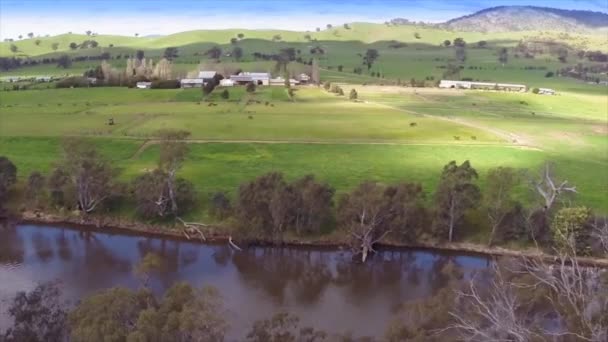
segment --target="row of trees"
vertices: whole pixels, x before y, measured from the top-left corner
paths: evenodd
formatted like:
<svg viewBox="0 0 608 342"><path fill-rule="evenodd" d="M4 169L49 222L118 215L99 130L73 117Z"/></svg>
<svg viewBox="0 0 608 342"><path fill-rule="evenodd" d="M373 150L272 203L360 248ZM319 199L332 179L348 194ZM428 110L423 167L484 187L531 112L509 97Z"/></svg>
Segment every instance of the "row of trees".
<svg viewBox="0 0 608 342"><path fill-rule="evenodd" d="M570 206L568 195L576 193L576 188L564 181L559 183L548 164L544 167L539 178L515 169L500 167L488 171L483 190L478 185L479 174L467 160L462 165L453 161L444 166L435 190L430 194L418 183L408 182L392 185L373 182L364 182L337 200L338 205L334 207L334 190L330 185L318 181L311 175L289 182L279 173L271 172L241 185L233 204L226 195L219 193L213 196L211 210L223 219L230 216L236 218L239 235L247 239L268 238L280 242L286 233L301 236L326 232L336 227L349 237L354 251L365 259L374 249L374 244L386 237L403 242L462 240L471 235L485 235L489 245L511 241L531 241L546 247L560 248L573 241L579 255L600 254L607 221L593 215L588 208ZM48 201L52 206L78 210L85 214L110 211L121 205L132 203L140 217L147 219L176 219L196 206L197 197L192 183L177 176L188 154L187 131L163 130L156 133L160 151L157 167L135 178L129 185L119 182L118 171L108 159L100 153L90 141L77 138L67 138L63 143L63 156L46 180L38 171L29 176L25 189L28 205L35 208ZM4 157L0 162L0 199L5 198L16 180L16 167ZM536 206L527 209L517 200L516 189L521 189L527 182L538 200Z"/></svg>

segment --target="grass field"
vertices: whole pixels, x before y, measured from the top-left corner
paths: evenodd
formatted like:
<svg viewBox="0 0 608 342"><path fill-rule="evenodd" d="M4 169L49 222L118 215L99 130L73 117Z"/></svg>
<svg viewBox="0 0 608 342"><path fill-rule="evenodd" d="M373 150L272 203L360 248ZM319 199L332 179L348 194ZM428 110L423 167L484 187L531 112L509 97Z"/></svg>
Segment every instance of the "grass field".
<svg viewBox="0 0 608 342"><path fill-rule="evenodd" d="M160 37L134 37L105 35L89 36L82 34L66 34L50 37L38 37L20 40L13 43L18 47L18 53L10 52L10 42L0 42L0 56L38 56L58 52L70 52L69 45L72 41L79 43L85 40L92 39L98 41L100 50L109 48L110 43L116 49L163 49L170 46L191 47L201 44L226 44L240 33L244 34L245 39L270 41L274 36L279 35L282 42L295 43L310 43L306 35L310 35L310 40L325 41L359 41L367 44L376 42L396 40L408 43L424 43L437 46L446 39L452 40L460 36L470 42L476 42L481 40L502 42L506 46L513 45L518 41L529 37L553 39L559 39L579 48L589 48L608 49L608 43L604 38L605 31L599 31L595 34L571 34L565 35L561 32L546 31L540 32L524 31L486 34L478 32L457 32L413 24L409 25L387 26L383 24L361 23L351 23L348 28L337 26L330 29L323 29L318 32L303 32L279 30L247 30L241 29L189 31ZM52 50L53 42L58 44L57 50ZM35 44L35 40L40 40L40 45ZM417 32L420 38L414 37Z"/></svg>
<svg viewBox="0 0 608 342"><path fill-rule="evenodd" d="M352 102L316 88L298 88L294 102L290 101L283 87L259 88L255 94L248 94L241 88L230 88L230 100L223 100L215 92L209 101L201 103L199 90L141 90L121 88L54 89L0 93L0 155L6 155L17 164L21 180L34 170L48 171L58 157L61 135L89 136L122 170L124 181L154 167L158 152L153 135L156 130L169 127L190 130L192 134L191 152L181 174L194 182L203 200L215 191L222 190L233 194L241 183L269 170L282 171L291 179L311 172L336 187L339 193L347 191L363 180L371 179L384 182L417 181L422 183L430 200L443 165L452 160L463 161L467 159L480 171L482 186L487 169L499 166L510 166L535 172L546 161L554 162L559 177L568 180L579 189L577 203L587 205L601 212L608 212L608 126L605 94L563 92L553 97L530 94L344 85L345 91L357 88L361 102ZM526 201L532 200L522 187L518 196ZM116 125L106 126L108 118L114 118Z"/></svg>
<svg viewBox="0 0 608 342"><path fill-rule="evenodd" d="M354 23L347 29L341 26L314 32L305 32L266 30L219 30L191 31L160 37L91 36L72 34L21 40L13 43L5 42L0 43L0 56L10 56L35 59L52 58L67 54L73 57L96 56L107 52L111 55L110 63L117 68L123 68L126 64L125 58L140 49L144 51L147 58L159 59L163 54L165 48L170 46L177 47L179 56L173 61L173 77L184 77L188 72L197 71L199 62L211 62L203 54L212 46L219 45L225 54L236 46L229 41L242 32L245 37L236 44L243 49L243 57L237 67L247 71L274 71L274 63L256 59L254 53L273 54L283 48L292 47L298 51L297 56L307 62L313 57L319 58L323 80L352 83L383 84L429 79L440 80L448 63L454 63L455 48L439 46L443 41L462 37L467 43L466 60L458 77L484 81L522 83L531 87L550 87L561 91L606 94L606 87L586 84L576 80L563 77L545 77L547 73L575 65L592 66L600 64L577 58L577 49L608 51L608 43L604 30L592 35L570 34L549 31L543 32L517 32L497 33L457 32L415 25L388 26L380 24ZM527 39L546 39L568 44L572 49L565 63L558 61L556 54L538 54L533 58L525 58L512 49L519 42ZM1 72L0 76L78 75L99 65L99 61L77 61L67 69L59 68L54 63L21 68ZM369 70L364 67L361 76L352 72L362 66L362 55L369 48L379 51L379 57ZM99 48L69 50L70 42L78 43L91 39L99 41ZM510 48L508 62L504 65L498 62L498 50L503 47ZM321 47L325 52L321 55L311 55L312 47ZM234 62L232 57L223 55L220 59L222 64ZM482 40L487 42L486 48L480 48L475 44ZM406 45L399 48L391 47L397 40ZM10 51L11 43L18 47L16 54ZM608 75L598 74L599 80L608 80ZM274 35L280 35L281 41L272 41ZM372 73L380 73L384 78L372 77ZM54 43L59 44L57 51L52 49ZM39 38L40 45L34 43ZM310 34L310 40L304 37ZM337 71L341 65L342 71Z"/></svg>

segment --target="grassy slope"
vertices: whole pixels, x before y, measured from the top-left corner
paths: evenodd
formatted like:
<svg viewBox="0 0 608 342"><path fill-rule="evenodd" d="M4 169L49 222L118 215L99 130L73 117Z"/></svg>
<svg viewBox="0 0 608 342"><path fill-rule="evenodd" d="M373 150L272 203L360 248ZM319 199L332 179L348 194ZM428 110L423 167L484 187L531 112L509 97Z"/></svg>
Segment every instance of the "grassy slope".
<svg viewBox="0 0 608 342"><path fill-rule="evenodd" d="M204 198L215 190L234 192L239 183L269 170L284 171L290 178L312 173L329 182L342 192L369 178L385 182L421 181L430 195L443 165L451 160L470 160L483 176L488 168L502 165L534 170L547 160L555 161L559 175L578 186L580 202L604 212L608 211L608 177L604 172L608 166L606 132L601 130L606 126L605 96L568 93L553 97L485 92L441 91L433 89L358 87L360 97L368 103L353 103L315 89L298 90L296 103L288 102L283 88L260 88L253 98L261 103L245 105L250 96L240 88L230 89L231 100L222 102L214 93L215 108L198 102L198 90L162 90L142 91L120 88L65 89L1 93L0 130L0 152L16 162L22 178L34 170L48 171L59 153L60 134L80 134L95 137L106 153L118 162L126 180L154 166L158 150L154 145L136 154L144 139L158 128L173 127L191 130L195 139L241 140L246 139L292 141L278 144L219 143L191 144L191 154L181 174L195 183ZM538 149L526 149L509 146L509 142L487 130L488 127L513 133ZM476 128L444 120L464 120L480 127ZM368 142L387 142L411 145L369 145ZM118 124L112 127L104 125L108 117L113 117ZM296 143L302 141L327 142L316 145ZM454 135L461 136L460 142L453 139ZM410 127L409 122L416 122L418 126Z"/></svg>
<svg viewBox="0 0 608 342"><path fill-rule="evenodd" d="M513 45L518 41L527 37L559 39L577 47L608 50L608 43L603 34L591 35L567 35L557 32L513 32L488 34L475 32L457 32L434 28L412 25L388 26L381 24L359 23L352 23L349 29L338 27L322 30L318 32L302 32L279 30L245 30L241 29L219 30L207 30L189 31L156 38L145 37L139 38L133 37L101 35L93 37L76 34L65 34L56 36L25 39L11 43L7 42L0 42L0 56L15 56L10 50L10 45L15 44L20 51L15 55L30 56L38 56L55 52L52 48L53 43L59 43L58 52L68 52L70 42L80 43L88 39L93 39L99 42L100 47L106 48L112 43L116 48L145 49L161 49L171 46L183 46L202 43L225 44L239 33L243 33L246 39L254 39L271 40L273 36L280 35L283 41L306 43L305 35L310 34L311 38L320 41L357 41L365 43L394 40L412 43L424 43L436 46L446 40L461 37L470 42L476 42L482 40L503 42L504 45ZM415 39L414 33L420 33L421 39ZM41 41L40 45L34 44L37 39Z"/></svg>

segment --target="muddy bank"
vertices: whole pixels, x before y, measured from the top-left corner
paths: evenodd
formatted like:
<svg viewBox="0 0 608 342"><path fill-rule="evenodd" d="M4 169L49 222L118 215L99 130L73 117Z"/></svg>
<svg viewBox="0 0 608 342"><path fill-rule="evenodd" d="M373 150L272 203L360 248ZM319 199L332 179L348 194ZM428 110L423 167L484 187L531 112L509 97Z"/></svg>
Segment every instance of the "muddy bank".
<svg viewBox="0 0 608 342"><path fill-rule="evenodd" d="M143 234L151 236L166 237L188 241L195 241L216 244L228 243L231 236L229 227L209 225L204 228L205 241L196 235L186 236L183 227L178 222L174 225L164 224L153 224L116 217L94 217L86 218L79 215L60 215L38 212L24 211L18 219L19 223L66 225L80 229L93 229L103 231L108 231L122 234L139 235ZM539 258L552 262L557 260L555 256L534 248L517 250L500 247L489 247L484 245L466 242L436 243L417 242L413 244L391 241L387 241L378 244L381 249L415 249L445 251L457 254L464 254L486 256L497 256ZM242 240L234 236L234 241L242 247L275 245L276 246L345 249L349 249L348 242L336 234L322 238L294 238L288 237L279 242L264 238ZM608 268L608 258L578 257L579 263L584 265Z"/></svg>

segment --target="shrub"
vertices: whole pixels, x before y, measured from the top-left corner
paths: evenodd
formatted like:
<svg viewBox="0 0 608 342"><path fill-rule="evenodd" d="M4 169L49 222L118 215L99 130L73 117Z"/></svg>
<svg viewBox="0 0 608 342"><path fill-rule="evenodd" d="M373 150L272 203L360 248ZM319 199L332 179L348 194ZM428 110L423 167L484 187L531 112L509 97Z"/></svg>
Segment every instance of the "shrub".
<svg viewBox="0 0 608 342"><path fill-rule="evenodd" d="M549 78L554 76L554 72L550 71L546 73L545 76L545 77Z"/></svg>
<svg viewBox="0 0 608 342"><path fill-rule="evenodd" d="M252 82L251 82L247 84L246 89L247 92L251 93L255 92L256 88L255 84Z"/></svg>
<svg viewBox="0 0 608 342"><path fill-rule="evenodd" d="M356 100L358 97L357 91L355 89L351 89L349 96L349 99L352 100Z"/></svg>
<svg viewBox="0 0 608 342"><path fill-rule="evenodd" d="M229 100L229 91L226 89L224 89L221 94L221 96L222 98L227 100L228 98Z"/></svg>
<svg viewBox="0 0 608 342"><path fill-rule="evenodd" d="M323 86L326 91L329 91L331 87L331 83L329 82L325 82Z"/></svg>
<svg viewBox="0 0 608 342"><path fill-rule="evenodd" d="M152 82L151 87L153 89L171 89L180 88L180 82L177 80L157 80Z"/></svg>
<svg viewBox="0 0 608 342"><path fill-rule="evenodd" d="M556 214L551 226L553 240L558 248L566 248L571 240L574 243L577 254L582 255L588 255L591 253L590 238L590 232L591 230L588 223L592 215L591 210L585 207L575 207L571 208L561 208Z"/></svg>
<svg viewBox="0 0 608 342"><path fill-rule="evenodd" d="M532 93L537 94L540 92L539 88L533 88L532 91Z"/></svg>
<svg viewBox="0 0 608 342"><path fill-rule="evenodd" d="M79 76L73 76L75 77L71 77L65 78L57 82L56 85L57 88L72 88L85 87L89 86L88 80L86 78Z"/></svg>
<svg viewBox="0 0 608 342"><path fill-rule="evenodd" d="M212 196L211 201L211 206L210 211L213 216L219 219L223 219L229 216L231 212L232 208L229 198L222 192L217 192Z"/></svg>

